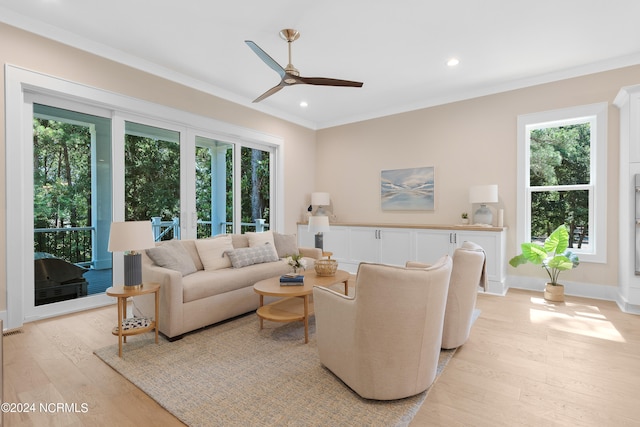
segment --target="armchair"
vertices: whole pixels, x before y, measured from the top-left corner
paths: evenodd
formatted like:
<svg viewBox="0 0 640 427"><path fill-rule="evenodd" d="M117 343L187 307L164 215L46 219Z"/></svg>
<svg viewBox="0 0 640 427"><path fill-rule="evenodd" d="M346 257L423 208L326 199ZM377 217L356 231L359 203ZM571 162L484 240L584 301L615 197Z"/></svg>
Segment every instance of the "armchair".
<svg viewBox="0 0 640 427"><path fill-rule="evenodd" d="M466 241L463 245L455 250L453 256L453 264L448 293L443 327L442 348L447 349L457 348L465 343L469 337L473 319L473 313L477 298L478 286L485 288L487 279L486 268L486 255L482 247L474 243ZM425 268L429 265L416 262L408 262L406 266L412 268Z"/></svg>
<svg viewBox="0 0 640 427"><path fill-rule="evenodd" d="M427 389L435 379L442 338L442 330L447 293L452 266L451 257L445 256L432 267L425 269L412 269L376 264L361 263L358 269L354 297L349 297L320 286L313 289L316 324L316 333L320 362L363 398L382 400L399 399L417 394Z"/></svg>

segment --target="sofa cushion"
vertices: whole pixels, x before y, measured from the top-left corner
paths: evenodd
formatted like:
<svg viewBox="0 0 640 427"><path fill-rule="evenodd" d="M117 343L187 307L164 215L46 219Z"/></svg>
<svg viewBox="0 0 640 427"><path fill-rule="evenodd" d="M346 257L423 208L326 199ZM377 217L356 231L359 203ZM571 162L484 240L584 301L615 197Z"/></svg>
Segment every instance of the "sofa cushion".
<svg viewBox="0 0 640 427"><path fill-rule="evenodd" d="M246 234L231 234L232 238L232 241L234 249L249 247L249 243L248 238Z"/></svg>
<svg viewBox="0 0 640 427"><path fill-rule="evenodd" d="M284 258L291 255L299 255L299 251L297 245L297 239L295 234L291 234L287 235L274 232L273 237L276 250L279 258Z"/></svg>
<svg viewBox="0 0 640 427"><path fill-rule="evenodd" d="M276 262L263 263L244 267L241 271L231 268L209 271L203 270L185 277L182 279L183 287L183 301L186 303L217 295L220 295L240 289L251 287L257 282L264 279L281 275L290 272L290 267L283 259Z"/></svg>
<svg viewBox="0 0 640 427"><path fill-rule="evenodd" d="M193 261L197 270L201 270L204 268L198 253L195 243L195 239L184 239L179 241L189 254Z"/></svg>
<svg viewBox="0 0 640 427"><path fill-rule="evenodd" d="M171 240L162 243L154 248L147 249L146 252L149 257L153 260L156 265L178 271L184 276L188 275L197 271L197 269L191 256L179 240Z"/></svg>
<svg viewBox="0 0 640 427"><path fill-rule="evenodd" d="M223 268L227 268L232 266L231 262L228 256L225 252L233 249L232 239L231 235L221 235L220 237L205 239L197 239L195 242L201 261L205 270L215 270Z"/></svg>
<svg viewBox="0 0 640 427"><path fill-rule="evenodd" d="M236 249L225 252L230 258L233 268L240 268L256 264L278 261L278 256L273 244L267 243L262 245L253 247Z"/></svg>
<svg viewBox="0 0 640 427"><path fill-rule="evenodd" d="M275 248L274 237L274 233L270 230L263 232L248 232L244 234L248 237L249 247L253 247L260 246L266 243L270 243Z"/></svg>

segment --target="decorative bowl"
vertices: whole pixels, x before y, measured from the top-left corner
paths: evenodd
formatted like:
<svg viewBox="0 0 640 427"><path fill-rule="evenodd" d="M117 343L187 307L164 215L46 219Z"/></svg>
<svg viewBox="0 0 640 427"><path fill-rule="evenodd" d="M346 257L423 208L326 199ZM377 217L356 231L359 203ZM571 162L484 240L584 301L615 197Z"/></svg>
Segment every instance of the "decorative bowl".
<svg viewBox="0 0 640 427"><path fill-rule="evenodd" d="M315 271L318 276L334 276L337 269L338 265L337 261L332 259L319 259L321 260L316 260L315 265Z"/></svg>

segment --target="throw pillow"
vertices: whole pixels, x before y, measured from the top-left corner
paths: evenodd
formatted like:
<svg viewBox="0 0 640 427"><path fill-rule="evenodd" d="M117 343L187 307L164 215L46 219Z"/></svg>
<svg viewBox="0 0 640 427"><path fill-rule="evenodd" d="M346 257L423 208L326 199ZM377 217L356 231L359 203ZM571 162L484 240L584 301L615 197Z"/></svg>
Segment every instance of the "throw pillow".
<svg viewBox="0 0 640 427"><path fill-rule="evenodd" d="M206 239L199 239L195 240L197 250L205 270L216 270L231 267L231 262L229 258L225 253L226 251L233 250L232 238L231 235L223 235L219 237Z"/></svg>
<svg viewBox="0 0 640 427"><path fill-rule="evenodd" d="M270 230L263 232L258 233L256 232L249 232L245 233L248 239L249 243L249 247L252 247L264 245L266 243L270 243L275 248L274 237L273 232Z"/></svg>
<svg viewBox="0 0 640 427"><path fill-rule="evenodd" d="M146 250L147 255L153 260L156 265L178 271L184 276L196 272L197 270L192 258L182 244L177 240L171 240L162 243L158 246Z"/></svg>
<svg viewBox="0 0 640 427"><path fill-rule="evenodd" d="M279 258L284 258L291 255L299 255L299 251L297 246L297 242L296 235L294 234L287 235L274 232L273 235L275 247Z"/></svg>
<svg viewBox="0 0 640 427"><path fill-rule="evenodd" d="M239 268L261 263L272 262L279 260L277 253L273 245L268 243L260 246L245 248L241 248L225 252L230 258L233 268Z"/></svg>

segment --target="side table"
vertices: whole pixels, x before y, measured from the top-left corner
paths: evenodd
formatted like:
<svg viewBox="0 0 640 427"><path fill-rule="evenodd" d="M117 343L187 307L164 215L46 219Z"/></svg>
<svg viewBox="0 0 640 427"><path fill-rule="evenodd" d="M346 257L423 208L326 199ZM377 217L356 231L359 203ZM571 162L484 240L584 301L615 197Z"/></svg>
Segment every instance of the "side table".
<svg viewBox="0 0 640 427"><path fill-rule="evenodd" d="M118 314L118 325L113 329L112 334L118 336L119 352L119 357L122 357L122 343L126 341L126 336L141 334L155 329L155 343L158 344L159 296L160 285L156 283L144 283L143 285L130 289L124 286L117 286L109 287L106 291L106 295L117 298ZM126 318L127 306L127 298L151 293L155 293L155 317L147 326L139 327L135 327L131 329L123 330L123 324Z"/></svg>

